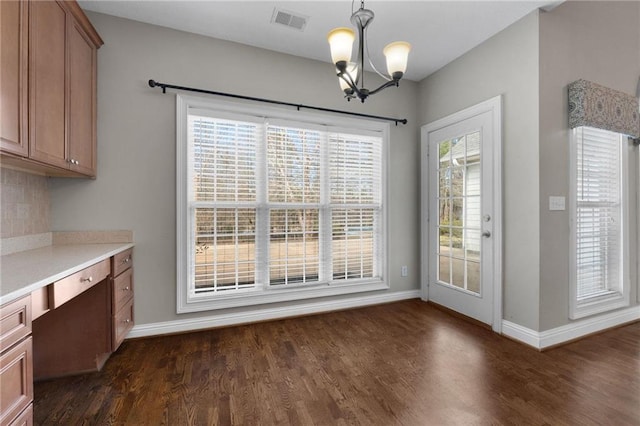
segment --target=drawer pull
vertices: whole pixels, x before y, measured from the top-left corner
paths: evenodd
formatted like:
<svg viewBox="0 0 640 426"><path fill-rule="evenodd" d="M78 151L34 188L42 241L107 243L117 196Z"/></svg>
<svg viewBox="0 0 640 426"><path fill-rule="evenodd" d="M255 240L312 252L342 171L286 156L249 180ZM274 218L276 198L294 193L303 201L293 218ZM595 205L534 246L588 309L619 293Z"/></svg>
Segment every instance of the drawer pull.
<svg viewBox="0 0 640 426"><path fill-rule="evenodd" d="M125 264L130 262L130 257L126 257L128 258L123 259L121 263Z"/></svg>
<svg viewBox="0 0 640 426"><path fill-rule="evenodd" d="M83 278L79 281L83 282L87 282L91 283L93 281L93 277L91 276L87 277L89 278Z"/></svg>
<svg viewBox="0 0 640 426"><path fill-rule="evenodd" d="M129 319L127 319L123 322L128 323L130 323L131 320Z"/></svg>
<svg viewBox="0 0 640 426"><path fill-rule="evenodd" d="M129 286L127 286L123 288L123 291L129 291L130 290Z"/></svg>

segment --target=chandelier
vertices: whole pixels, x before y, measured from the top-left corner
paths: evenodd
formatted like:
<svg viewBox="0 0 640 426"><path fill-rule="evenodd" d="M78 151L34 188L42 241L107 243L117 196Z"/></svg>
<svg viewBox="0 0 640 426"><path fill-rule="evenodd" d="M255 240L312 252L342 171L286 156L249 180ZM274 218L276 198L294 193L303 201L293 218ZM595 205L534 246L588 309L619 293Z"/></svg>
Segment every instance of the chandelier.
<svg viewBox="0 0 640 426"><path fill-rule="evenodd" d="M352 48L355 36L353 29L342 27L333 29L327 36L330 47L332 60L336 67L339 83L348 101L357 96L363 103L367 97L388 87L399 86L399 81L406 71L408 55L411 48L409 43L402 41L393 42L387 45L382 51L386 58L388 76L380 73L372 63L366 44L366 29L374 18L374 12L364 8L364 1L361 1L360 9L353 13L350 21L357 27L359 40L357 62L351 62ZM364 87L364 66L365 54L373 70L387 81L372 91Z"/></svg>

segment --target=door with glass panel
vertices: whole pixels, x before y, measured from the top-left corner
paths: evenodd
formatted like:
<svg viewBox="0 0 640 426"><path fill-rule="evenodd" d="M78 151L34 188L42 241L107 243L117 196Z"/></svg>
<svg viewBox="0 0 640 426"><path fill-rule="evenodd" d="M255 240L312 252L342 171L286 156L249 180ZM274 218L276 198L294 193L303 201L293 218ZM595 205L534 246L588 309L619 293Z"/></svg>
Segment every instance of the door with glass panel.
<svg viewBox="0 0 640 426"><path fill-rule="evenodd" d="M494 202L494 172L499 165L494 164L494 131L493 112L489 111L463 118L446 125L430 125L423 127L423 192L423 208L428 209L427 233L423 232L423 250L427 251L423 257L423 262L428 262L427 284L429 300L490 325L494 323Z"/></svg>

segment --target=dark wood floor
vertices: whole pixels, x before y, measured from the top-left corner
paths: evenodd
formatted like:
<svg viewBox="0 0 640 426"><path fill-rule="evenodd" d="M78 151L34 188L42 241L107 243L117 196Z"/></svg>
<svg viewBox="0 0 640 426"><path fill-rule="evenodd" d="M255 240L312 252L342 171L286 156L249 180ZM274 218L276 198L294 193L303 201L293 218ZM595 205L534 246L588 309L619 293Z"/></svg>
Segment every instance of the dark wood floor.
<svg viewBox="0 0 640 426"><path fill-rule="evenodd" d="M640 425L640 322L541 353L416 300L307 317L172 336L127 341L99 373L37 383L35 387L35 423L41 425L117 424L122 425L314 425L473 425L496 424L529 425Z"/></svg>

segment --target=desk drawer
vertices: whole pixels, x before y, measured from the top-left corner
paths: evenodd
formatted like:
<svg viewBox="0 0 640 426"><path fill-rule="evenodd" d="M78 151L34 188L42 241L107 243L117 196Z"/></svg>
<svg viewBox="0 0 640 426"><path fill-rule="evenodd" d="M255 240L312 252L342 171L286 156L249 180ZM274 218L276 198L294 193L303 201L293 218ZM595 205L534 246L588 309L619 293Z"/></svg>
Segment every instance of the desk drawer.
<svg viewBox="0 0 640 426"><path fill-rule="evenodd" d="M113 257L113 265L112 276L116 277L126 270L132 266L133 262L133 249L131 248L117 254Z"/></svg>
<svg viewBox="0 0 640 426"><path fill-rule="evenodd" d="M0 351L3 351L31 333L32 329L31 306L31 297L27 296L0 307Z"/></svg>
<svg viewBox="0 0 640 426"><path fill-rule="evenodd" d="M110 260L106 259L85 269L84 269L49 286L50 291L49 296L49 302L51 310L57 308L66 302L100 282L106 278L110 271Z"/></svg>
<svg viewBox="0 0 640 426"><path fill-rule="evenodd" d="M129 331L133 328L134 322L134 301L132 297L125 305L125 306L114 315L113 320L112 351L115 351L123 341Z"/></svg>
<svg viewBox="0 0 640 426"><path fill-rule="evenodd" d="M1 393L0 404L0 425L7 425L27 407L33 400L33 378L32 355L32 338L30 337L15 346L0 357L0 389Z"/></svg>
<svg viewBox="0 0 640 426"><path fill-rule="evenodd" d="M129 299L133 298L133 268L130 268L115 278L113 284L113 301L112 312L116 313L120 311Z"/></svg>

